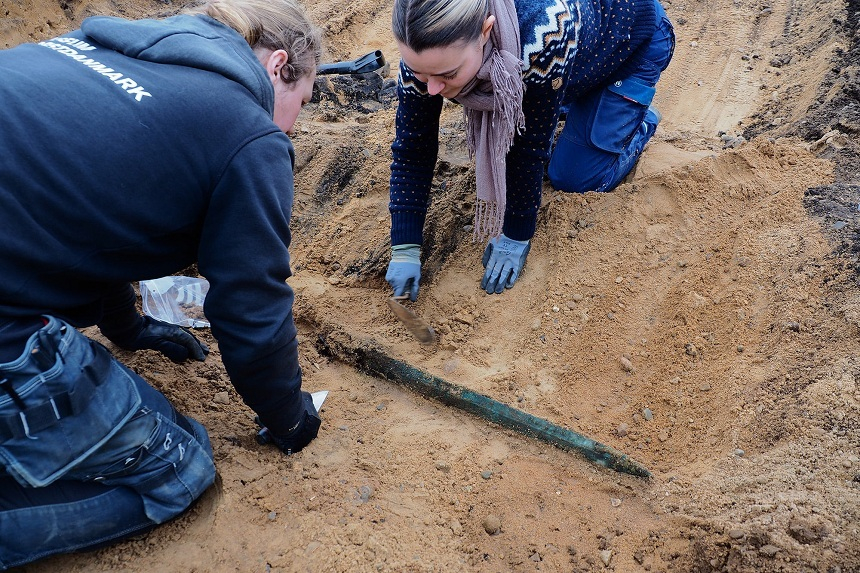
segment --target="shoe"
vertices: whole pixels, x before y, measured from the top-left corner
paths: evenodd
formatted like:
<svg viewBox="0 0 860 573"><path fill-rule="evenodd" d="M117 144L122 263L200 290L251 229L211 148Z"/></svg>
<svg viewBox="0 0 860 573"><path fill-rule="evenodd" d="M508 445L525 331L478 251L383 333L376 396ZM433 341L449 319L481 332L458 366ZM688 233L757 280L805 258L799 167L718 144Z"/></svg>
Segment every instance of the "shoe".
<svg viewBox="0 0 860 573"><path fill-rule="evenodd" d="M643 131L643 135L646 141L651 138L654 134L658 125L662 119L662 114L654 106L649 106L643 119L643 121L639 129Z"/></svg>

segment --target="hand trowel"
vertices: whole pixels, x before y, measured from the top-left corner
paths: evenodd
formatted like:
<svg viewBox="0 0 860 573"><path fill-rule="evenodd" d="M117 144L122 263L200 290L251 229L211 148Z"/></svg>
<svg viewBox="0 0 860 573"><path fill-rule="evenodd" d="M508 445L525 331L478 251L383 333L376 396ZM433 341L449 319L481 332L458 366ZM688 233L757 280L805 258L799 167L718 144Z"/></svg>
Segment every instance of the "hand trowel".
<svg viewBox="0 0 860 573"><path fill-rule="evenodd" d="M320 412L323 404L327 397L330 392L326 390L311 393L312 402L318 413Z"/></svg>
<svg viewBox="0 0 860 573"><path fill-rule="evenodd" d="M408 299L408 295L389 297L387 300L388 305L396 316L419 341L423 344L431 344L435 342L436 338L435 332L429 324L421 318L413 311L402 304L400 301Z"/></svg>

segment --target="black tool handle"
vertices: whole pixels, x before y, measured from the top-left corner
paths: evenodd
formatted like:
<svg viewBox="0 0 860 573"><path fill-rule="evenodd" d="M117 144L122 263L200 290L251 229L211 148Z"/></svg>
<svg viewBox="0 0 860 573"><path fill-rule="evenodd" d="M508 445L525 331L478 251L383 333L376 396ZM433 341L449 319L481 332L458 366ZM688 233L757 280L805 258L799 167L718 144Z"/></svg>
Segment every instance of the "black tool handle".
<svg viewBox="0 0 860 573"><path fill-rule="evenodd" d="M383 54L381 50L376 50L353 60L322 64L317 67L317 75L340 74L359 74L373 72L385 66L386 62Z"/></svg>

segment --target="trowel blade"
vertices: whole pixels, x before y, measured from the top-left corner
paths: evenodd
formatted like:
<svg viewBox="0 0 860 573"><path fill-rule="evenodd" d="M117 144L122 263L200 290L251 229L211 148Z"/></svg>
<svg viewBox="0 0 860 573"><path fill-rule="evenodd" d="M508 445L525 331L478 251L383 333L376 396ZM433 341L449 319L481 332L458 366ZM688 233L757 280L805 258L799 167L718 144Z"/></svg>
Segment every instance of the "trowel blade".
<svg viewBox="0 0 860 573"><path fill-rule="evenodd" d="M432 327L411 310L406 307L394 298L388 298L387 301L389 306L396 316L419 341L423 344L431 344L435 342L436 336Z"/></svg>
<svg viewBox="0 0 860 573"><path fill-rule="evenodd" d="M329 391L326 390L322 391L315 392L311 394L313 404L318 413L320 411L322 406L328 395Z"/></svg>

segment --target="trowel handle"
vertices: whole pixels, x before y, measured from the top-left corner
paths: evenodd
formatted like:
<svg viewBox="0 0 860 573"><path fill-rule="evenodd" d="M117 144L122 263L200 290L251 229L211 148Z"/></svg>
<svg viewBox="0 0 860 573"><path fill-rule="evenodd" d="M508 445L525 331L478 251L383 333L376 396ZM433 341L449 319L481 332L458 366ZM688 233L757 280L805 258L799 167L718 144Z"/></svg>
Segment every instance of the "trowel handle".
<svg viewBox="0 0 860 573"><path fill-rule="evenodd" d="M317 75L336 74L359 74L373 72L384 67L386 63L384 56L381 50L377 50L353 60L322 64L317 67Z"/></svg>

